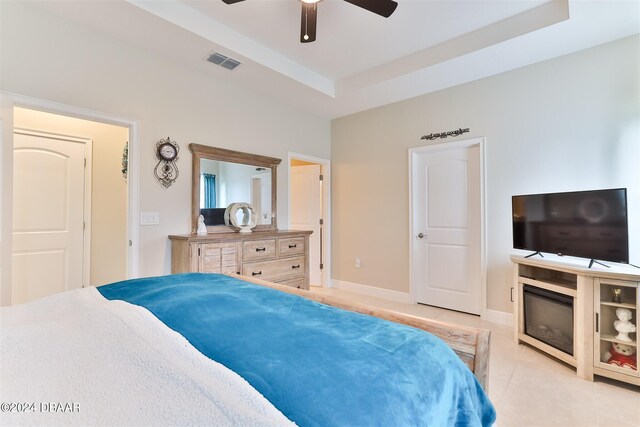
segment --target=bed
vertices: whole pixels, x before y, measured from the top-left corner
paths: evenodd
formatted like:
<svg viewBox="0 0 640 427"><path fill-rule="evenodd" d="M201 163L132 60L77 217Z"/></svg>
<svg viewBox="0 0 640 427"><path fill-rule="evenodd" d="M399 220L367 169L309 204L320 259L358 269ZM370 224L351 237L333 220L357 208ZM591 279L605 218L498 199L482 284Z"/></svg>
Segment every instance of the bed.
<svg viewBox="0 0 640 427"><path fill-rule="evenodd" d="M191 273L126 281L63 293L1 310L0 425L270 425L333 426L493 425L496 413L486 394L489 338L488 331L456 326L356 305L330 297L240 276Z"/></svg>

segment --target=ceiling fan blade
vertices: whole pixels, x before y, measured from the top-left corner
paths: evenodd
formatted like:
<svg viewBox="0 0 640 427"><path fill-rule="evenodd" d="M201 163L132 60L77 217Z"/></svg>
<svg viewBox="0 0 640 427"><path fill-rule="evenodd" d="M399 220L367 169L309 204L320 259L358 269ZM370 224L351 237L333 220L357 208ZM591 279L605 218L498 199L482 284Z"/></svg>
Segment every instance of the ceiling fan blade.
<svg viewBox="0 0 640 427"><path fill-rule="evenodd" d="M316 33L317 11L317 3L309 3L301 2L302 6L301 20L300 43L308 43L312 42L316 40Z"/></svg>
<svg viewBox="0 0 640 427"><path fill-rule="evenodd" d="M221 0L226 4L232 4L243 1L245 0Z"/></svg>
<svg viewBox="0 0 640 427"><path fill-rule="evenodd" d="M384 17L387 18L393 13L398 5L396 1L390 0L344 0L347 2Z"/></svg>

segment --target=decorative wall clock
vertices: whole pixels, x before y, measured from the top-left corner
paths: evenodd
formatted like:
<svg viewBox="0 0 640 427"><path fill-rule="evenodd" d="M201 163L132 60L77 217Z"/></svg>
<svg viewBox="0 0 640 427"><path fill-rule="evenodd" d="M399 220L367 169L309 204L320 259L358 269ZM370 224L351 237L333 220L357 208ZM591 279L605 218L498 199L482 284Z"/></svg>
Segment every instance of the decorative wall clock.
<svg viewBox="0 0 640 427"><path fill-rule="evenodd" d="M173 184L178 177L179 173L176 163L178 159L179 146L175 141L171 141L169 137L157 141L156 146L156 153L158 160L158 162L154 169L154 174L163 186L167 188Z"/></svg>

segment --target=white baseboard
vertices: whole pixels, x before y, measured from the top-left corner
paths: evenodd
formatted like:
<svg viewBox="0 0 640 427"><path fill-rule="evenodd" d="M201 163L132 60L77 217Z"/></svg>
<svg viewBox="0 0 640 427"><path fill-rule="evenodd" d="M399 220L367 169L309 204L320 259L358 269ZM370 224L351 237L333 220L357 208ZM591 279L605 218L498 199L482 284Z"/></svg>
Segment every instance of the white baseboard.
<svg viewBox="0 0 640 427"><path fill-rule="evenodd" d="M331 288L347 291L400 303L412 304L413 302L409 293L402 292L366 285L359 284L340 280L331 279ZM486 321L506 326L513 326L514 314L510 313L487 309L482 319Z"/></svg>
<svg viewBox="0 0 640 427"><path fill-rule="evenodd" d="M402 292L365 285L359 284L333 279L332 282L332 288L348 291L365 295L397 302L410 304L412 303L410 294Z"/></svg>
<svg viewBox="0 0 640 427"><path fill-rule="evenodd" d="M487 309L485 315L482 319L483 320L490 322L507 326L512 326L514 321L514 314L510 313Z"/></svg>

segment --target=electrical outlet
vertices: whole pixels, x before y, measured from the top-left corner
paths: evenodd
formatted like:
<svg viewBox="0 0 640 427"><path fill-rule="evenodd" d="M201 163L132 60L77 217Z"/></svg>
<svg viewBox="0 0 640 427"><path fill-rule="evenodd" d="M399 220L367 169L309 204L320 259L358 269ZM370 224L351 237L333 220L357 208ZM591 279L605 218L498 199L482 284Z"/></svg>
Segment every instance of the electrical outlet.
<svg viewBox="0 0 640 427"><path fill-rule="evenodd" d="M360 268L361 266L361 262L360 258L355 258L355 268Z"/></svg>

